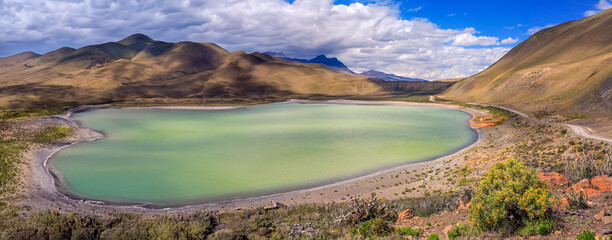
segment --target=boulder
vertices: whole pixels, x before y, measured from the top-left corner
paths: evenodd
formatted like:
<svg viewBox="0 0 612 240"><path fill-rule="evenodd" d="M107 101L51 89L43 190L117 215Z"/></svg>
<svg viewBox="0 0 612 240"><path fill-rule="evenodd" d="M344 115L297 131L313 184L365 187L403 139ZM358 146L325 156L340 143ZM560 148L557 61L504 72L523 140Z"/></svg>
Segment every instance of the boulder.
<svg viewBox="0 0 612 240"><path fill-rule="evenodd" d="M567 192L571 191L576 192L581 191L579 190L584 189L591 188L591 184L589 179L584 179L579 182L566 189Z"/></svg>
<svg viewBox="0 0 612 240"><path fill-rule="evenodd" d="M602 196L602 192L591 188L585 188L580 190L585 194L586 197L591 198L596 198Z"/></svg>
<svg viewBox="0 0 612 240"><path fill-rule="evenodd" d="M612 224L612 216L605 216L602 218L602 222L603 221L605 225Z"/></svg>
<svg viewBox="0 0 612 240"><path fill-rule="evenodd" d="M592 178L590 183L591 183L592 188L596 189L597 190L607 192L612 191L612 177L611 177L607 175L600 175L602 176L597 176Z"/></svg>
<svg viewBox="0 0 612 240"><path fill-rule="evenodd" d="M538 172L538 177L544 182L548 183L551 187L563 188L567 188L570 184L568 179L563 175L555 172L540 172L539 174Z"/></svg>
<svg viewBox="0 0 612 240"><path fill-rule="evenodd" d="M406 209L406 210L399 213L398 218L396 222L396 224L400 224L409 220L413 218L414 216L414 214L412 210L410 209Z"/></svg>

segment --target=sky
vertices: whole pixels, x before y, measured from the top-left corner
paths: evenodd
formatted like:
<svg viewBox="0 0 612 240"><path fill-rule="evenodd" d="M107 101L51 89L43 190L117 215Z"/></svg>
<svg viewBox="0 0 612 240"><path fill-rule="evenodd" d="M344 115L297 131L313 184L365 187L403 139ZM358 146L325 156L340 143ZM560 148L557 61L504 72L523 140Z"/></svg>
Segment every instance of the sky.
<svg viewBox="0 0 612 240"><path fill-rule="evenodd" d="M466 1L444 0L263 0L56 0L0 0L0 58L29 50L41 54L66 46L77 48L88 45L120 40L134 33L143 33L157 40L173 42L183 41L214 42L230 51L243 50L247 52L281 52L290 57L311 58L321 54L338 58L354 71L361 72L372 69L409 77L423 78L429 80L471 76L490 66L512 48L539 30L565 22L586 17L612 7L612 0L536 0L492 1L474 0Z"/></svg>

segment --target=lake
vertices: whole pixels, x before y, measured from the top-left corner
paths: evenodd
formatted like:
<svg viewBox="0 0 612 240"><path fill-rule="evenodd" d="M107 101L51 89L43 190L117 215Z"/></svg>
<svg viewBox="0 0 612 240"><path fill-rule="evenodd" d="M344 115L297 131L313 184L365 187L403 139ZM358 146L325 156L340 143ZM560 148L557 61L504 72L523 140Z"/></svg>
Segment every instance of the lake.
<svg viewBox="0 0 612 240"><path fill-rule="evenodd" d="M271 194L326 184L367 174L379 170L408 163L429 160L454 152L475 142L478 134L469 126L470 115L461 111L430 107L375 105L309 104L284 102L222 110L112 109L101 109L73 114L72 118L86 126L105 133L105 138L97 141L77 144L59 151L50 162L52 171L57 175L64 192L75 197L121 203L148 203L160 206L176 206Z"/></svg>

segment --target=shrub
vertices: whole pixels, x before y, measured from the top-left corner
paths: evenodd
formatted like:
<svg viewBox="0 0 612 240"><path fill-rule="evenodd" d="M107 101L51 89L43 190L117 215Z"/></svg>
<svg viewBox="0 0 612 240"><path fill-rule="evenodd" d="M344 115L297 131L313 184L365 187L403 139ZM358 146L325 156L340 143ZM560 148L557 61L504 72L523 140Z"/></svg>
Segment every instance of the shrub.
<svg viewBox="0 0 612 240"><path fill-rule="evenodd" d="M421 229L413 229L409 226L405 227L402 227L397 229L398 232L403 235L409 235L413 237L420 237L422 234L423 233Z"/></svg>
<svg viewBox="0 0 612 240"><path fill-rule="evenodd" d="M595 234L593 232L586 230L584 230L576 236L577 240L595 240Z"/></svg>
<svg viewBox="0 0 612 240"><path fill-rule="evenodd" d="M469 225L467 224L458 224L458 225L454 227L449 231L447 235L450 240L453 240L458 238L462 236L467 236L470 234L471 230Z"/></svg>
<svg viewBox="0 0 612 240"><path fill-rule="evenodd" d="M571 209L584 209L588 208L588 203L587 205L588 200L588 196L582 191L581 190L578 194L572 191L571 191L565 194L568 201L568 207Z"/></svg>
<svg viewBox="0 0 612 240"><path fill-rule="evenodd" d="M526 222L536 221L542 219L547 219L551 217L552 205L556 201L547 185L538 178L536 171L513 159L509 159L508 161L495 164L480 184L474 195L469 211L469 218L472 225L477 228L483 230L500 230L505 229L512 232Z"/></svg>
<svg viewBox="0 0 612 240"><path fill-rule="evenodd" d="M438 234L434 233L433 233L426 239L429 240L438 240L440 239Z"/></svg>
<svg viewBox="0 0 612 240"><path fill-rule="evenodd" d="M517 230L517 234L523 236L532 236L536 235L547 236L556 225L556 221L552 220L540 220L538 221L528 221L524 222L523 226Z"/></svg>
<svg viewBox="0 0 612 240"><path fill-rule="evenodd" d="M379 236L383 236L390 232L391 229L389 221L377 218L376 219L372 219L361 223L354 227L351 231L353 233L357 233L361 235L366 237Z"/></svg>
<svg viewBox="0 0 612 240"><path fill-rule="evenodd" d="M373 219L378 218L386 220L392 220L396 217L393 211L390 211L385 204L378 200L375 193L371 193L371 197L367 199L352 198L351 204L351 209L349 212L342 215L337 218L336 221L337 222L353 225Z"/></svg>

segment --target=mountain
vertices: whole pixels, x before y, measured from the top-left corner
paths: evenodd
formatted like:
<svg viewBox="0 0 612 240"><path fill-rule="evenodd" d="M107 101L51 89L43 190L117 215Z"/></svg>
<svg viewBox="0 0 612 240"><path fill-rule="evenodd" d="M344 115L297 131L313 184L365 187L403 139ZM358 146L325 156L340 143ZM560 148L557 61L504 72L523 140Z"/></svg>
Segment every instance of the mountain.
<svg viewBox="0 0 612 240"><path fill-rule="evenodd" d="M399 76L378 71L373 70L369 70L371 71L364 72L359 75L381 79L387 81L427 81L427 80L415 78L411 78Z"/></svg>
<svg viewBox="0 0 612 240"><path fill-rule="evenodd" d="M388 74L383 72L372 70L359 74L352 71L343 63L335 57L329 58L324 55L319 55L312 59L307 59L291 58L282 53L276 52L265 52L265 54L275 57L290 61L305 63L316 63L321 64L333 71L353 76L359 76L357 75L365 76L371 78L381 79L387 81L428 81L423 79L411 78L403 77L392 74Z"/></svg>
<svg viewBox="0 0 612 240"><path fill-rule="evenodd" d="M141 34L135 34L117 42L111 42L79 48L63 48L41 55L30 52L23 53L0 59L0 108L18 108L44 103L66 103L73 102L77 104L140 99L146 98L215 99L283 98L291 96L326 95L333 96L346 96L380 94L384 89L364 76L350 76L334 72L320 65L302 63L283 60L260 53L230 52L213 43L182 42L174 43L157 41Z"/></svg>
<svg viewBox="0 0 612 240"><path fill-rule="evenodd" d="M323 55L316 56L315 58L311 59L290 58L286 56L282 53L274 52L265 52L265 54L285 60L304 63L310 63L321 64L330 70L352 76L356 76L359 75L352 71L343 63L336 58L328 58L327 56Z"/></svg>
<svg viewBox="0 0 612 240"><path fill-rule="evenodd" d="M496 63L476 75L460 81L443 93L440 97L467 102L473 102L499 105L534 114L548 114L555 113L568 116L612 117L612 8L580 20L568 22L540 31L515 47Z"/></svg>

